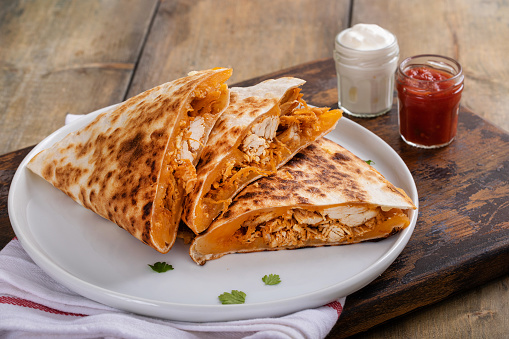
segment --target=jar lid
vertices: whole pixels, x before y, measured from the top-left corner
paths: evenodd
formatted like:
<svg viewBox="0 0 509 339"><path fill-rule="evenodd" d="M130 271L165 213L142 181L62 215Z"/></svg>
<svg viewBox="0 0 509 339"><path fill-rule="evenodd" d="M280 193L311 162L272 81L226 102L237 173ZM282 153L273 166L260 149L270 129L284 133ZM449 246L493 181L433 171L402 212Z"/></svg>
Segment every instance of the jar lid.
<svg viewBox="0 0 509 339"><path fill-rule="evenodd" d="M393 33L375 24L357 24L349 28L344 30L337 35L336 40L340 45L356 50L362 51L377 50L390 46L396 39Z"/></svg>
<svg viewBox="0 0 509 339"><path fill-rule="evenodd" d="M397 39L395 37L393 42L389 45L380 49L370 50L358 50L343 46L336 38L334 57L336 61L348 66L363 69L377 68L382 64L391 63L395 63L394 71L396 69L399 58L399 47Z"/></svg>

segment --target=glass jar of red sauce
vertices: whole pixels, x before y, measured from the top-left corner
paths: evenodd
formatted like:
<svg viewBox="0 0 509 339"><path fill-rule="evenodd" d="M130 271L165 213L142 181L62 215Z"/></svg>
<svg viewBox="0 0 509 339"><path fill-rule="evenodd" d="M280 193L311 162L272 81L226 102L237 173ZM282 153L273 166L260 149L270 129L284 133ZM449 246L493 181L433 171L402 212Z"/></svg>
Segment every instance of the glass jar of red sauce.
<svg viewBox="0 0 509 339"><path fill-rule="evenodd" d="M461 65L453 59L437 55L419 55L405 59L396 70L396 87L398 95L399 128L402 139L410 145L423 148L436 148L445 146L451 143L456 135L460 101L464 83L464 78Z"/></svg>

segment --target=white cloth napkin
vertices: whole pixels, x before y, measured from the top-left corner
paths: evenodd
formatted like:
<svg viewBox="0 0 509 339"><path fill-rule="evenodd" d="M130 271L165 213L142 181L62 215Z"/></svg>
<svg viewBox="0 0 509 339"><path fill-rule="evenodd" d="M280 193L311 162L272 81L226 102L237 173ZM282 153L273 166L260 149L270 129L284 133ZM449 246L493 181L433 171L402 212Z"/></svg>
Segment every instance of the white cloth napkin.
<svg viewBox="0 0 509 339"><path fill-rule="evenodd" d="M238 338L262 339L303 338L323 338L329 333L341 314L346 298L341 298L322 307L300 311L286 316L275 318L263 318L237 321L202 323L178 322L142 316L115 309L80 296L52 279L35 264L21 246L19 241L15 237L0 253L0 337L5 338L170 338L194 339L223 338L231 339ZM69 114L66 118L66 125L82 116Z"/></svg>
<svg viewBox="0 0 509 339"><path fill-rule="evenodd" d="M177 322L142 316L118 310L85 298L64 287L43 272L31 259L21 246L19 241L15 237L0 253L0 338L31 338L35 337L48 338L181 338L186 339L209 338L279 338L323 338L329 333L341 314L345 297L321 307L301 311L278 318L263 318L247 320L223 322L200 323Z"/></svg>

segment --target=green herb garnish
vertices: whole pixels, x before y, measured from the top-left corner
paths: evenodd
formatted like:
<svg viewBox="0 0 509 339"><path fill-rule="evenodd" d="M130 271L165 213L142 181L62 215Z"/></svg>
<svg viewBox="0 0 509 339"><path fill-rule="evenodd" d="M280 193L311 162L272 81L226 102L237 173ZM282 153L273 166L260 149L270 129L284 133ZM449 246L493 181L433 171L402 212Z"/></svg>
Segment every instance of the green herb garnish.
<svg viewBox="0 0 509 339"><path fill-rule="evenodd" d="M370 160L365 160L365 162L369 165L373 165L376 163L374 161Z"/></svg>
<svg viewBox="0 0 509 339"><path fill-rule="evenodd" d="M265 275L262 279L263 282L267 285L275 285L280 283L281 281L279 275L275 274L268 274L270 275Z"/></svg>
<svg viewBox="0 0 509 339"><path fill-rule="evenodd" d="M149 265L152 269L153 270L159 273L163 273L174 269L173 267L165 262L157 262L152 265L149 264L148 267Z"/></svg>
<svg viewBox="0 0 509 339"><path fill-rule="evenodd" d="M244 292L236 290L232 290L231 293L225 292L222 294L218 296L218 297L222 304L241 304L245 303L246 294Z"/></svg>

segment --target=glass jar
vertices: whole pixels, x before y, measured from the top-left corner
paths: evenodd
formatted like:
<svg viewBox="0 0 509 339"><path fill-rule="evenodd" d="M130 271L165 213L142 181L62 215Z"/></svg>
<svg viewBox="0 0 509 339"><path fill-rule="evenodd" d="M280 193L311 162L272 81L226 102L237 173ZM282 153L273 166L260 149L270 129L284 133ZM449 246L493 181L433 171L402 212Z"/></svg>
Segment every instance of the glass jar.
<svg viewBox="0 0 509 339"><path fill-rule="evenodd" d="M349 30L345 30L336 35L334 56L337 74L338 90L338 105L346 113L358 117L373 117L381 115L387 112L392 108L394 91L394 74L398 65L399 57L399 47L396 37L391 33L384 30L390 37L389 42L386 46L372 49L368 47L356 48L349 47L341 42L344 34L348 34Z"/></svg>
<svg viewBox="0 0 509 339"><path fill-rule="evenodd" d="M448 57L436 55L418 55L405 59L399 66L396 75L396 87L398 95L398 118L400 135L405 142L413 146L423 148L436 148L448 145L453 141L456 135L460 102L464 83L464 77L461 65L455 60Z"/></svg>

